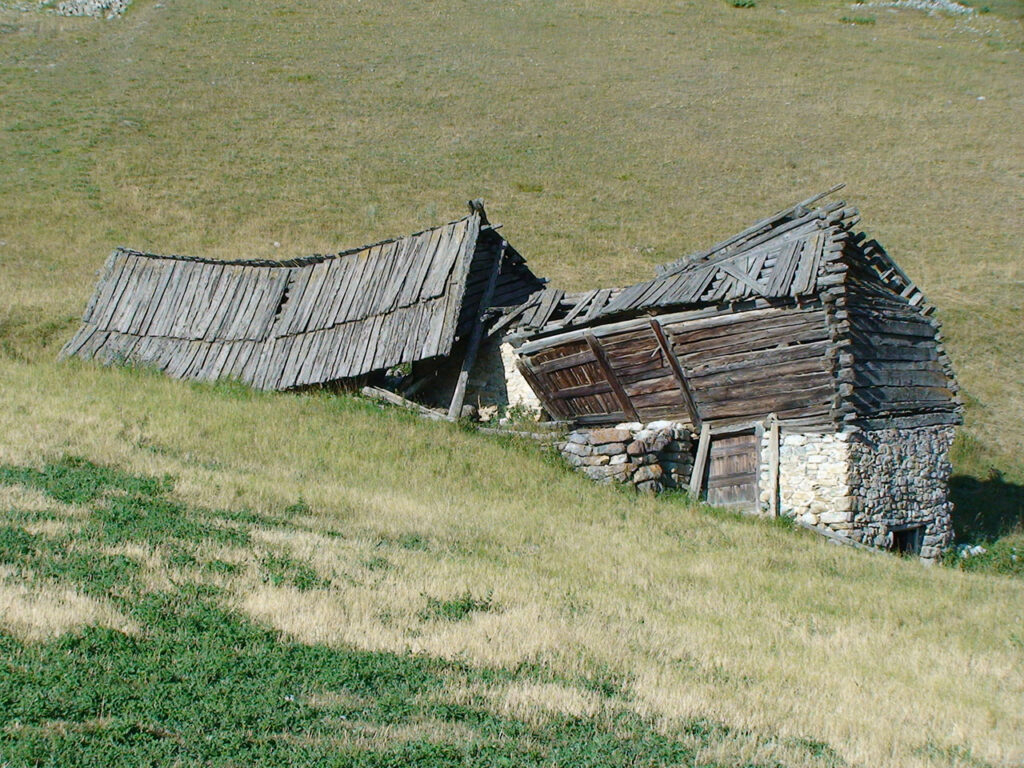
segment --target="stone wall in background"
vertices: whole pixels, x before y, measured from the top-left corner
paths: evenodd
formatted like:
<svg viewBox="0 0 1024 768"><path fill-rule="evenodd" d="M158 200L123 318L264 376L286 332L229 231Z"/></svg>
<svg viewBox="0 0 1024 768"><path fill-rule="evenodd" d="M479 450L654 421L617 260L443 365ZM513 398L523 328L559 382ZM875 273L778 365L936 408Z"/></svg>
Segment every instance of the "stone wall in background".
<svg viewBox="0 0 1024 768"><path fill-rule="evenodd" d="M569 463L592 480L608 483L630 483L639 490L656 493L666 488L688 488L693 465L693 436L689 429L676 422L660 421L645 425L637 422L619 424L612 428L590 429L579 429L569 434L565 442L559 445L560 451Z"/></svg>

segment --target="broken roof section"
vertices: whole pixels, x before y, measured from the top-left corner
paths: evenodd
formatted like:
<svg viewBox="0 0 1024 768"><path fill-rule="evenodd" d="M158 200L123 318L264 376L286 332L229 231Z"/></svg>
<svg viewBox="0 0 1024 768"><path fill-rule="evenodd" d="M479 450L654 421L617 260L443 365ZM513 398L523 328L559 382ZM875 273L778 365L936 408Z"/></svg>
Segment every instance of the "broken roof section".
<svg viewBox="0 0 1024 768"><path fill-rule="evenodd" d="M175 377L203 380L232 378L261 389L284 389L354 378L397 365L448 356L490 307L517 305L544 286L530 271L521 256L494 231L479 201L473 201L467 217L399 239L389 240L336 254L285 261L226 261L146 254L121 248L110 255L83 318L82 326L60 355L152 366ZM498 258L502 261L488 308L479 306Z"/></svg>
<svg viewBox="0 0 1024 768"><path fill-rule="evenodd" d="M759 221L739 233L707 249L657 267L657 277L622 289L604 289L572 294L549 288L532 296L527 303L508 313L493 329L506 328L515 336L531 338L607 321L614 316L644 311L657 313L671 307L714 305L752 299L797 299L819 293L818 279L826 278L826 261L823 257L831 229L843 221L846 228L856 225L856 213L840 201L812 209L813 204L845 187L841 184ZM876 244L869 250L875 257L884 257L886 277L915 306L924 297Z"/></svg>

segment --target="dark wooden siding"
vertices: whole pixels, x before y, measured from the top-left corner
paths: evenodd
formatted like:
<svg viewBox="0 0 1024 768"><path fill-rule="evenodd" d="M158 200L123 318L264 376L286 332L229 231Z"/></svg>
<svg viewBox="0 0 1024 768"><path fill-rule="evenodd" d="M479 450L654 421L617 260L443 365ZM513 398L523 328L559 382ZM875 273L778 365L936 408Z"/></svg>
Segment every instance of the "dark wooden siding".
<svg viewBox="0 0 1024 768"><path fill-rule="evenodd" d="M836 391L834 379L830 369L829 336L826 313L820 303L802 307L791 305L724 314L707 319L664 324L665 331L685 373L701 419L718 422L759 418L773 412L782 419L829 421Z"/></svg>
<svg viewBox="0 0 1024 768"><path fill-rule="evenodd" d="M612 376L603 368L593 345L581 331L560 342L557 337L523 346L523 357L533 376L540 382L540 396L554 416L606 423L623 419L649 421L668 418L694 424L686 394L688 386L700 421L739 421L759 418L775 411L780 418L829 421L835 394L835 384L831 371L826 313L820 303L803 307L794 304L739 311L723 310L717 313L682 313L660 317L663 333L685 381L681 384L648 318L611 332L599 328L592 336L606 356ZM616 383L625 397L625 403L616 395Z"/></svg>

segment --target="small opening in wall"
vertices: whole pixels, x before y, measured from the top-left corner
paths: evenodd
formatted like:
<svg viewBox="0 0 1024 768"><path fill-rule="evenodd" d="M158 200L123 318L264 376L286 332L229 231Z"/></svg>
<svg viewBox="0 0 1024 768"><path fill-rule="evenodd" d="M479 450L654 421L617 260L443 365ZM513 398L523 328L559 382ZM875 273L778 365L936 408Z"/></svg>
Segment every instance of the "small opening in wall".
<svg viewBox="0 0 1024 768"><path fill-rule="evenodd" d="M919 555L921 550L924 536L924 526L913 526L892 530L893 539L891 549L898 554L909 555Z"/></svg>

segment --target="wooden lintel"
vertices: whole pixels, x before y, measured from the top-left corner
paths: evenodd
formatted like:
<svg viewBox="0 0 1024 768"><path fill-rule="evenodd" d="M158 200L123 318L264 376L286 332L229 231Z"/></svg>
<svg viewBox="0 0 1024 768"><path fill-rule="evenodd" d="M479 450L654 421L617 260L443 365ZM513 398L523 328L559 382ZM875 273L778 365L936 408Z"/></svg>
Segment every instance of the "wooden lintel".
<svg viewBox="0 0 1024 768"><path fill-rule="evenodd" d="M697 451L692 472L689 492L695 499L699 499L703 488L703 480L704 472L706 467L710 448L711 432L710 422L704 422L701 428Z"/></svg>
<svg viewBox="0 0 1024 768"><path fill-rule="evenodd" d="M614 372L604 349L594 335L588 332L583 336L594 353L598 363L604 374L624 413L634 421L639 421L639 415Z"/></svg>
<svg viewBox="0 0 1024 768"><path fill-rule="evenodd" d="M680 363L672 351L671 346L668 342L660 323L656 318L650 318L650 324L662 352L675 378L685 403L691 422L696 429L700 430L702 422L686 377Z"/></svg>

